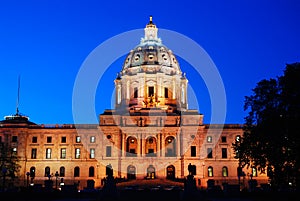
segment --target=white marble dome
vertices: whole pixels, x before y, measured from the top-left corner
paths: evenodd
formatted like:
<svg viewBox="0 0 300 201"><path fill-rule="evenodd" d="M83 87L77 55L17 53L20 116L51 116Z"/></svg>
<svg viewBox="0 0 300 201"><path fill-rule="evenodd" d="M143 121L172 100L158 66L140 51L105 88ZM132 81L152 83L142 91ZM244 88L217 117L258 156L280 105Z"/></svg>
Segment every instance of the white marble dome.
<svg viewBox="0 0 300 201"><path fill-rule="evenodd" d="M157 29L155 23L154 25L151 18L150 21L147 25L145 29L145 37L141 39L140 44L136 46L133 50L130 51L125 60L121 71L121 75L133 75L139 73L155 73L160 72L164 73L168 75L181 75L182 73L178 62L175 56L172 51L162 44L161 39L157 37Z"/></svg>

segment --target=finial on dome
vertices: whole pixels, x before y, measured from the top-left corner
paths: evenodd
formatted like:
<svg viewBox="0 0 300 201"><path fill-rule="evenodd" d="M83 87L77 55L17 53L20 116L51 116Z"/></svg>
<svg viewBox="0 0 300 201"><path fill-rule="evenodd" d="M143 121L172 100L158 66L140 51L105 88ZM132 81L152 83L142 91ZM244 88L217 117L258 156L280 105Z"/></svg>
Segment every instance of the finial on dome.
<svg viewBox="0 0 300 201"><path fill-rule="evenodd" d="M156 27L154 23L153 22L153 18L151 14L149 17L149 22L146 27Z"/></svg>

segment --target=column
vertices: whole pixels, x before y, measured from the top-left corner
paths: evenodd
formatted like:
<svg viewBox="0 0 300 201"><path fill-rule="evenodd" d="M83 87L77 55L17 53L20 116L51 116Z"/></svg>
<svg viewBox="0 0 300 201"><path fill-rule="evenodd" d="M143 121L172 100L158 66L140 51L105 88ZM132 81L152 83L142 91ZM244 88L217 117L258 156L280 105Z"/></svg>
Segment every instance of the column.
<svg viewBox="0 0 300 201"><path fill-rule="evenodd" d="M176 84L174 80L172 82L172 86L173 90L172 88L173 97L171 98L175 99L176 97L176 88L175 84Z"/></svg>
<svg viewBox="0 0 300 201"><path fill-rule="evenodd" d="M137 157L141 157L142 155L141 148L142 144L141 146L142 142L141 141L141 136L137 134L136 138L137 136L137 146L138 144L137 149Z"/></svg>
<svg viewBox="0 0 300 201"><path fill-rule="evenodd" d="M145 146L145 140L143 138L143 134L140 134L141 142L141 156L144 156L145 155L144 151L145 153L145 148L144 150Z"/></svg>
<svg viewBox="0 0 300 201"><path fill-rule="evenodd" d="M160 134L157 134L157 154L156 152L157 156L157 157L161 157L161 144L160 135L162 134L158 133Z"/></svg>
<svg viewBox="0 0 300 201"><path fill-rule="evenodd" d="M121 149L122 153L122 156L125 157L126 155L126 134L124 133L122 133L122 149L121 147L122 151Z"/></svg>
<svg viewBox="0 0 300 201"><path fill-rule="evenodd" d="M177 157L181 157L181 145L180 147L181 143L181 131L180 126L178 132L177 130L176 143L176 151Z"/></svg>
<svg viewBox="0 0 300 201"><path fill-rule="evenodd" d="M159 134L161 135L161 156L164 157L165 157L165 146L164 135L163 134Z"/></svg>

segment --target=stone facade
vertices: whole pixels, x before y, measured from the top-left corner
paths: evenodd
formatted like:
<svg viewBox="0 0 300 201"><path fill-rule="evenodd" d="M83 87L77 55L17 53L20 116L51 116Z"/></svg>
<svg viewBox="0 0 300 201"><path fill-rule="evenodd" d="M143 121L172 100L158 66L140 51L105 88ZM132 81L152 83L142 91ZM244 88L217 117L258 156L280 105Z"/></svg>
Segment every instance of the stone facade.
<svg viewBox="0 0 300 201"><path fill-rule="evenodd" d="M138 45L126 57L122 69L115 80L116 96L115 109L105 111L99 115L99 124L75 125L70 124L58 125L38 125L31 122L26 117L19 115L8 117L0 123L0 139L3 144L9 144L20 158L21 169L15 180L15 185L28 185L29 180L35 184L44 184L44 180L51 180L66 184L78 184L81 189L87 186L88 180L93 180L96 188L101 186L111 166L114 177L132 179L151 179L155 178L182 179L188 175L188 165L191 164L195 166L194 176L198 186L206 187L209 179L213 180L218 184L239 182L237 172L238 162L234 157L232 143L243 134L242 125L237 124L211 125L203 124L203 115L196 110L188 109L187 90L188 81L185 74L181 72L178 62L173 52L163 45L157 35L157 28L151 18L145 29L145 36ZM260 182L267 182L266 175L258 173L255 168L243 169L245 173L240 182L248 180L251 175Z"/></svg>

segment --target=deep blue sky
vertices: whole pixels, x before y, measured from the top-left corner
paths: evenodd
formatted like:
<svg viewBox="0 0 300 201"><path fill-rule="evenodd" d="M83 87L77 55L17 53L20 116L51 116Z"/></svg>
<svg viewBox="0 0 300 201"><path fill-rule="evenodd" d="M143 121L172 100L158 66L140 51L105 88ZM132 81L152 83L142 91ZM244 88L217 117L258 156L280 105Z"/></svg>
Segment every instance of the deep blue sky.
<svg viewBox="0 0 300 201"><path fill-rule="evenodd" d="M30 120L39 124L73 123L72 112L72 95L73 85L77 74L83 62L92 50L106 40L123 32L135 29L144 28L148 21L149 15L153 15L153 20L157 27L172 30L188 36L204 48L216 65L222 77L225 87L227 98L227 112L226 123L243 123L246 114L243 110L244 97L251 94L251 89L261 80L282 75L285 63L300 62L300 1L292 0L268 1L264 0L234 1L197 1L193 0L175 1L99 1L85 0L79 1L45 0L12 1L0 1L0 88L1 92L0 107L0 118L15 113L18 83L18 76L21 75L20 101L19 108L21 113L30 117ZM99 87L99 93L96 98L96 110L99 115L104 109L111 108L109 100L105 101L105 96L111 96L117 71L121 70L122 61L117 61L113 67L109 69L105 82L105 87ZM200 112L204 114L204 122L209 124L210 116L210 102L208 94L203 86L198 94L198 98ZM190 84L196 86L204 85L191 74L187 74ZM181 61L181 68L187 71L188 65L185 61ZM141 38L136 38L137 44Z"/></svg>

